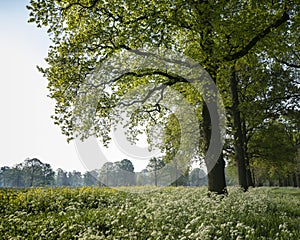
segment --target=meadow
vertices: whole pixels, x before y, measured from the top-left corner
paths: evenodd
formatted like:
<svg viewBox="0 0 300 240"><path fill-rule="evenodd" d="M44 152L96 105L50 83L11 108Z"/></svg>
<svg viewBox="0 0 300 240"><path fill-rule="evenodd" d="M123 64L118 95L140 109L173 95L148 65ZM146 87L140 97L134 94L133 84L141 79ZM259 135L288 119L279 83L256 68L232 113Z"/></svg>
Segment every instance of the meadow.
<svg viewBox="0 0 300 240"><path fill-rule="evenodd" d="M300 239L300 189L290 188L259 188L251 189L246 193L242 193L238 188L229 188L229 195L225 197L213 196L208 196L206 188L186 188L182 187L152 188L125 188L115 189L91 187L82 187L80 188L60 188L4 189L0 189L0 233L1 239L171 239L178 240L197 239L201 240L210 239Z"/></svg>

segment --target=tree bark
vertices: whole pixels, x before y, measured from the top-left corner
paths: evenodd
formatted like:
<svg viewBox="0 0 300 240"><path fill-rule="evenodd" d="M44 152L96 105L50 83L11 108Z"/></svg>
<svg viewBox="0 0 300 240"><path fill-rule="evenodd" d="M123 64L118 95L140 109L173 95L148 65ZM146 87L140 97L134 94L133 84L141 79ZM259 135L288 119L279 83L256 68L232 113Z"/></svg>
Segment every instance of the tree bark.
<svg viewBox="0 0 300 240"><path fill-rule="evenodd" d="M223 157L222 153L218 158L217 162L216 163L210 171L208 171L208 191L213 192L219 194L225 194L227 193L225 176L225 162L223 158ZM207 152L211 139L211 121L209 111L206 103L204 101L203 104L203 108L202 112L203 120L203 130L205 142L205 149ZM207 167L210 163L206 162Z"/></svg>
<svg viewBox="0 0 300 240"><path fill-rule="evenodd" d="M220 156L214 156L218 157L215 164L212 164L211 159L205 159L208 172L208 191L213 192L219 194L227 194L226 182L225 177L225 161L221 152ZM203 48L209 57L214 55L213 47L214 45L213 39L210 36L213 32L214 27L211 22L212 10L209 6L209 0L205 0L196 2L195 1L196 8L202 18L203 18L201 23L203 27L203 30L199 32L202 36L203 40ZM204 137L205 149L206 153L208 151L210 144L217 144L220 139L216 139L212 138L212 123L211 119L210 114L214 114L215 118L219 116L216 96L209 90L212 89L208 86L212 83L208 83L207 89L203 91L207 98L210 98L212 103L215 103L214 109L214 113L210 113L209 109L207 104L211 104L209 100L207 102L203 101L202 107L202 111L203 123L202 128ZM218 66L216 66L214 61L209 61L204 65L208 65L205 70L210 74L211 78L216 85L216 76ZM201 11L203 5L207 5L209 7L205 11ZM219 121L215 126L220 126ZM218 119L214 119L214 121L218 121ZM221 132L219 128L219 133ZM199 7L197 6L199 3Z"/></svg>
<svg viewBox="0 0 300 240"><path fill-rule="evenodd" d="M232 67L231 70L230 85L232 101L232 108L233 124L234 138L235 158L237 165L238 179L240 187L245 191L247 191L248 187L247 178L247 174L245 160L244 144L243 137L244 139L242 128L240 112L239 107L239 100L238 93L236 76L234 67Z"/></svg>
<svg viewBox="0 0 300 240"><path fill-rule="evenodd" d="M208 189L210 192L214 192L218 194L225 194L227 193L225 177L224 170L225 166L225 162L223 158L223 155L221 155L218 160L215 166L208 174Z"/></svg>

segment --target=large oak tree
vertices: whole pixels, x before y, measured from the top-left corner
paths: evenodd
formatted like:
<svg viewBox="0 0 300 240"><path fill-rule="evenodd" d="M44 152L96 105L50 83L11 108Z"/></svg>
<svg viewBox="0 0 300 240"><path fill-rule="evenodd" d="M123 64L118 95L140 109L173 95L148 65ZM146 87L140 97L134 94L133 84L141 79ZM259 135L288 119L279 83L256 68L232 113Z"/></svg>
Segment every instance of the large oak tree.
<svg viewBox="0 0 300 240"><path fill-rule="evenodd" d="M114 53L123 49L131 50L149 47L161 47L181 52L198 62L210 75L213 81L218 85L226 84L224 78L233 67L236 61L245 58L250 54L263 54L265 50L283 47L275 40L292 26L299 14L296 1L212 1L208 0L198 1L189 0L131 1L75 0L52 1L48 0L32 0L29 7L30 13L29 22L35 22L38 27L44 26L48 28L49 35L53 42L46 59L49 67L40 69L48 80L50 93L50 97L56 100L54 119L62 128L63 133L72 138L74 134L74 128L72 120L72 112L78 91L86 77L98 64L104 61ZM115 84L118 88L115 94L123 95L130 89L150 81L176 87L181 83L185 84L186 80L178 76L161 72L142 74L135 72L120 79ZM232 110L235 134L235 149L238 168L239 184L247 190L246 169L239 134L241 127L239 104L236 93L237 85L233 78L230 82L233 102ZM225 163L222 153L217 162L208 175L208 190L219 193L226 193L226 188L224 172ZM197 101L189 101L202 110L199 119L201 123L204 139L204 150L207 150L211 139L211 118L206 104L200 96ZM103 98L99 109L98 117L104 119L109 116L108 112L112 105L112 99ZM108 138L107 128L99 126L95 134L101 136L105 142ZM194 94L181 88L186 98Z"/></svg>

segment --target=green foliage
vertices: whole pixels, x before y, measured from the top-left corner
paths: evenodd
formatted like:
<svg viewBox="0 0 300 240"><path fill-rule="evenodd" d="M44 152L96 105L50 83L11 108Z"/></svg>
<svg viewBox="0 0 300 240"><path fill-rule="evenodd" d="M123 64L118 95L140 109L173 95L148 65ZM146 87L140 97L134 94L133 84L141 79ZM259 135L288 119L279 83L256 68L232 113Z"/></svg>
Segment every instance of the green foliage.
<svg viewBox="0 0 300 240"><path fill-rule="evenodd" d="M272 33L270 39L276 38L278 34L285 32L284 26L290 17L290 25L296 21L298 9L295 4L286 4L281 1L270 2L266 1L256 1L252 2L242 1L206 1L202 2L188 1L184 3L180 0L172 1L171 5L169 1L115 1L111 2L99 0L91 1L82 0L78 1L39 1L31 0L28 8L30 12L29 22L33 22L40 26L47 27L53 43L46 59L49 65L46 69L40 69L48 80L48 87L50 91L50 97L56 100L56 105L54 117L55 123L60 125L64 134L66 134L69 140L74 137L74 127L72 122L73 106L79 89L87 75L100 63L122 49L135 49L151 47L160 47L177 50L194 59L207 70L215 81L219 82L224 74L216 72L230 62L246 55L251 51L255 51L257 43L263 40L266 35ZM172 85L171 75L154 74L150 71L148 76L137 77L131 76L124 76L110 86L114 90L114 95L107 94L100 99L97 117L102 118L101 125L96 121L94 134L102 138L104 142L109 141L108 132L110 125L110 111L116 100L131 90L150 81L156 84L162 83ZM180 90L191 103L195 104L202 100L185 86ZM132 125L141 124L143 114L137 114ZM266 41L263 46L267 45L270 50L276 47ZM183 80L176 77L175 82L179 84ZM164 116L163 112L158 118Z"/></svg>
<svg viewBox="0 0 300 240"><path fill-rule="evenodd" d="M162 173L160 170L164 167L165 167L165 163L163 159L161 158L154 157L150 159L148 164L146 168L149 173L150 177L152 181L155 185L156 187L158 184L158 182L162 176L161 177Z"/></svg>
<svg viewBox="0 0 300 240"><path fill-rule="evenodd" d="M53 43L49 50L47 59L48 67L40 70L48 80L49 96L56 100L55 112L53 117L69 140L77 136L74 120L75 105L84 81L99 64L104 62L116 53L121 54L126 50L157 47L163 49L175 50L188 56L204 67L222 92L225 104L229 112L228 117L229 122L228 135L234 135L230 113L232 102L228 88L228 77L230 77L230 69L234 66L239 77L237 88L242 102L235 107L242 114L245 127L244 136L246 149L248 133L254 130L269 117L282 114L287 105L292 108L299 102L299 94L293 94L299 90L299 81L287 81L287 79L299 77L299 73L290 70L291 66L298 65L299 56L298 37L300 17L298 1L229 1L225 0L215 1L189 1L175 0L149 1L143 0L139 1L73 0L54 1L46 0L31 0L28 8L30 12L29 22L33 22L39 27L46 27ZM139 125L149 134L149 128L156 124L164 124L168 130L162 146L166 153L166 161L175 157L179 147L193 145L188 141L184 141L181 134L188 131L173 119L170 110L159 101L164 97L165 85L182 94L185 101L193 105L199 126L203 125L204 144L196 143L201 148L184 154L174 161L181 162L188 166L187 161L200 159L210 143L209 135L210 129L209 118L201 117L203 100L201 94L195 93L185 79L171 73L146 69L132 70L131 74L125 74L104 86L105 91L97 101L97 107L93 117L88 114L80 132L82 139L92 135L98 137L106 145L110 139L109 132L120 120L115 118L114 108L120 99L138 88L142 88L147 84L152 84L161 88L153 88L152 95L145 98L161 95L161 99L136 110L130 117L129 131L132 135L130 139L135 140L140 132ZM244 160L241 156L238 166L243 170ZM176 120L187 123L190 118L189 114L185 118ZM93 86L83 91L98 91ZM225 184L216 184L219 188L223 189ZM222 168L214 176L221 176ZM221 177L210 183L223 181ZM85 100L92 100L83 93ZM79 112L85 112L85 108L79 108ZM282 61L291 63L282 66ZM113 75L113 70L105 75ZM119 65L118 61L110 66ZM141 92L147 96L146 90ZM292 96L286 94L292 92Z"/></svg>
<svg viewBox="0 0 300 240"><path fill-rule="evenodd" d="M99 174L95 174L95 180L97 177L100 182L100 184L102 184L106 186L128 186L135 185L136 181L135 182L135 177L136 173L134 171L134 167L131 161L127 159L123 159L122 161L112 162L108 162L104 163L99 172Z"/></svg>
<svg viewBox="0 0 300 240"><path fill-rule="evenodd" d="M238 181L237 170L236 172L237 167L235 163L235 162L230 161L228 165L227 165L225 169L226 177L227 182L228 186L233 186L231 185L235 186L238 185Z"/></svg>
<svg viewBox="0 0 300 240"><path fill-rule="evenodd" d="M258 129L252 137L249 143L249 153L251 161L252 167L254 168L258 178L269 178L273 179L275 178L288 176L290 174L294 173L296 164L297 164L296 159L297 148L295 146L292 137L287 130L286 124L276 121L267 122Z"/></svg>
<svg viewBox="0 0 300 240"><path fill-rule="evenodd" d="M0 233L2 239L137 239L197 239L201 240L210 239L272 239L276 240L285 239L300 239L299 225L300 219L299 205L300 197L299 189L271 189L267 188L251 189L246 194L241 194L239 189L231 188L228 196L221 198L217 196L207 197L207 191L202 188L166 188L160 189L130 188L141 193L127 193L112 189L83 187L85 188L29 189L23 191L4 189L0 190ZM145 194L144 190L156 190Z"/></svg>
<svg viewBox="0 0 300 240"><path fill-rule="evenodd" d="M23 162L18 164L12 168L8 167L1 167L0 172L0 187L27 187L48 186L52 186L54 183L54 177L55 173L52 169L50 165L51 164L43 163L38 159L34 158L30 159L28 158Z"/></svg>

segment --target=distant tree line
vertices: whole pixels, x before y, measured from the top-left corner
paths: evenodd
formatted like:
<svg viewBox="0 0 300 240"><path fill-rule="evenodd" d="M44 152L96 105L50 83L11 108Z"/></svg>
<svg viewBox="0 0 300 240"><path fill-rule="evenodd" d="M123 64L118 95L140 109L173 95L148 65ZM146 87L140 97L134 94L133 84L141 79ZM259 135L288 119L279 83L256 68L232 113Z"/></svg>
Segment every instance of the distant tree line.
<svg viewBox="0 0 300 240"><path fill-rule="evenodd" d="M19 188L49 186L52 187L68 186L72 187L89 186L133 186L152 185L159 186L163 177L159 171L165 164L161 158L151 158L146 168L139 172L134 172L134 167L131 161L127 159L115 162L106 162L101 168L83 173L74 170L69 172L60 168L54 171L49 163L44 163L36 158L27 158L25 161L12 167L4 166L0 168L0 187L15 187ZM185 174L178 176L176 180L169 185L180 186L198 186L207 185L207 180L205 172L199 168L195 168Z"/></svg>
<svg viewBox="0 0 300 240"><path fill-rule="evenodd" d="M0 187L22 187L43 186L52 185L55 173L51 168L50 164L44 163L34 157L33 159L27 159L22 163L18 164L12 168L5 166L0 168Z"/></svg>
<svg viewBox="0 0 300 240"><path fill-rule="evenodd" d="M0 168L0 187L15 187L19 188L48 186L53 187L58 187L67 186L71 187L90 186L143 186L147 185L158 186L162 186L166 176L163 174L173 174L172 169L168 172L168 167L162 158L157 158L153 157L149 162L145 169L139 172L134 172L134 167L131 161L127 159L115 162L106 162L101 168L83 173L75 170L69 172L60 168L54 171L50 164L41 162L38 158L27 159L23 162L12 167L4 166ZM293 162L289 162L294 164L295 168L289 166L279 165L278 168L275 164L257 169L255 179L255 186L287 186L300 187L300 174L298 173L297 162L299 165L299 160L298 158ZM174 181L168 184L174 186L202 186L207 185L207 176L204 170L200 168L193 168L186 172L177 176ZM227 185L238 185L238 178L235 169L237 167L229 163L226 168L226 179ZM275 173L280 170L285 173L277 174ZM164 168L165 171L159 171Z"/></svg>

